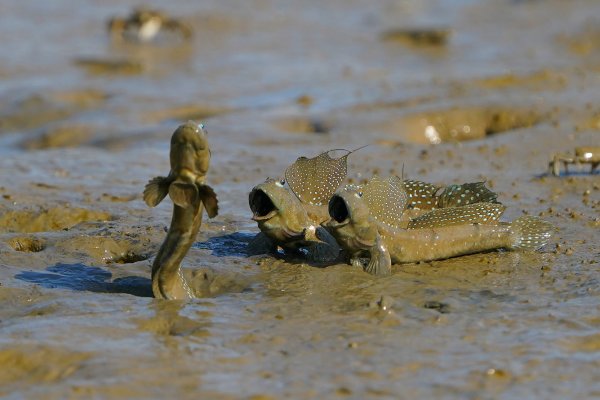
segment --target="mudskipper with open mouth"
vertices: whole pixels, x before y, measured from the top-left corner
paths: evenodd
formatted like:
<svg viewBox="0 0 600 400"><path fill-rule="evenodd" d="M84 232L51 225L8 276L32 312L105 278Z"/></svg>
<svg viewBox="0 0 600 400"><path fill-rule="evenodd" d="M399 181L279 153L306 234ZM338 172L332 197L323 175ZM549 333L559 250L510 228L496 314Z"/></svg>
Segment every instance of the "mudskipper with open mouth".
<svg viewBox="0 0 600 400"><path fill-rule="evenodd" d="M252 219L256 221L261 232L252 243L252 252L272 251L279 245L286 253L296 254L302 249L306 249L308 258L315 261L333 261L338 257L339 249L335 240L320 226L330 218L327 209L328 201L345 179L347 174L347 158L353 151L342 150L347 153L340 157L332 157L333 149L322 153L312 158L300 157L285 170L285 180L269 179L253 188L249 195L249 204L253 214Z"/></svg>
<svg viewBox="0 0 600 400"><path fill-rule="evenodd" d="M510 223L497 221L506 209L501 203L478 202L464 206L441 208L431 211L411 220L402 228L402 214L408 199L400 179L393 177L385 180L375 176L363 187L351 185L337 191L331 199L328 208L331 220L324 225L348 254L353 265L361 265L360 257L366 254L370 261L364 270L375 275L385 276L391 274L391 263L409 263L442 259L501 248L512 250L536 250L547 243L554 229L552 225L538 218L530 216L521 217Z"/></svg>

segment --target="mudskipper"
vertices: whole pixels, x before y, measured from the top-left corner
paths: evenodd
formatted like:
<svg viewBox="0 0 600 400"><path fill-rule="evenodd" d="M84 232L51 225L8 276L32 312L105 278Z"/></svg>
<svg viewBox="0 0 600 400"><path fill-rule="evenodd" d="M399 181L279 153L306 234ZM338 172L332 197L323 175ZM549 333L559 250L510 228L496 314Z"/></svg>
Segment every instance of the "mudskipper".
<svg viewBox="0 0 600 400"><path fill-rule="evenodd" d="M364 186L348 186L337 191L331 199L328 208L331 219L325 226L336 239L342 248L348 252L353 265L362 265L359 257L366 256L370 259L364 270L375 275L390 275L392 263L407 263L436 260L501 248L512 250L536 250L547 243L554 228L548 223L536 217L525 216L508 223L497 221L506 209L501 203L479 202L462 206L436 209L410 220L403 228L402 213L409 199L399 178L393 177L385 180L375 176ZM466 197L463 192L457 197L449 196L448 201L455 202Z"/></svg>
<svg viewBox="0 0 600 400"><path fill-rule="evenodd" d="M153 207L160 203L168 194L174 204L171 223L166 237L158 252L152 267L152 289L155 297L165 299L187 299L195 297L193 289L182 273L180 264L192 245L201 226L204 207L209 217L215 217L218 212L218 202L214 190L205 183L211 155L205 130L203 126L190 121L176 129L171 138L170 151L170 174L166 177L155 177L146 185L143 197L148 206Z"/></svg>
<svg viewBox="0 0 600 400"><path fill-rule="evenodd" d="M285 179L280 180L270 179L254 187L249 195L249 204L253 214L252 219L256 221L261 232L251 244L251 252L258 252L265 250L275 250L278 245L287 253L298 253L302 248L306 248L308 258L317 261L333 261L338 255L339 249L335 241L320 225L329 219L327 208L328 201L345 179L347 172L347 158L354 151L347 151L343 156L336 158L331 156L334 150L329 150L312 158L300 157L285 170Z"/></svg>

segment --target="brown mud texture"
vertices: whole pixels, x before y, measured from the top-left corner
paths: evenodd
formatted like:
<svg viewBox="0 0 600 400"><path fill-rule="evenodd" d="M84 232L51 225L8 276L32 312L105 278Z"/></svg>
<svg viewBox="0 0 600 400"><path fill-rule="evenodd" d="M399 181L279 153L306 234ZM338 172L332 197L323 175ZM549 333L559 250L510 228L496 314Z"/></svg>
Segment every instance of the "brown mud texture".
<svg viewBox="0 0 600 400"><path fill-rule="evenodd" d="M0 394L9 398L171 398L268 399L291 398L470 398L587 398L600 397L600 176L574 166L559 178L546 174L553 153L571 153L576 146L600 146L600 4L596 1L531 0L320 1L164 2L165 12L184 21L195 33L189 41L114 41L104 28L110 17L127 15L136 4L130 1L77 3L60 0L50 3L14 2L0 6L0 36L4 38L0 71ZM349 181L360 182L376 173L384 177L393 174L439 184L485 181L507 206L507 221L524 214L539 215L558 227L552 242L536 254L497 251L436 262L393 266L392 276L380 280L345 264L322 267L270 255L247 257L244 248L257 231L247 204L248 190L268 177L279 178L294 159L336 148L352 149L368 145L349 157ZM202 120L207 127L213 157L207 181L219 195L220 216L205 221L183 267L207 280L207 297L184 303L151 299L150 266L171 218L170 200L150 210L140 198L145 182L168 169L168 141L175 127L189 119Z"/></svg>

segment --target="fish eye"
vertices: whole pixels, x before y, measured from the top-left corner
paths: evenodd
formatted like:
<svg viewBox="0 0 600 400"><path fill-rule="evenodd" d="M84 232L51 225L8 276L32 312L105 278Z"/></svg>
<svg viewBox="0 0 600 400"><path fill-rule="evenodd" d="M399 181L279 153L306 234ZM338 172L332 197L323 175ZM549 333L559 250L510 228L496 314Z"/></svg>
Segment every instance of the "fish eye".
<svg viewBox="0 0 600 400"><path fill-rule="evenodd" d="M285 179L281 179L279 182L282 186L285 185Z"/></svg>
<svg viewBox="0 0 600 400"><path fill-rule="evenodd" d="M207 133L205 127L205 125L203 123L199 123L198 126L198 131L204 131L204 133Z"/></svg>
<svg viewBox="0 0 600 400"><path fill-rule="evenodd" d="M361 191L359 191L358 194L359 197L362 197L363 196L363 192Z"/></svg>

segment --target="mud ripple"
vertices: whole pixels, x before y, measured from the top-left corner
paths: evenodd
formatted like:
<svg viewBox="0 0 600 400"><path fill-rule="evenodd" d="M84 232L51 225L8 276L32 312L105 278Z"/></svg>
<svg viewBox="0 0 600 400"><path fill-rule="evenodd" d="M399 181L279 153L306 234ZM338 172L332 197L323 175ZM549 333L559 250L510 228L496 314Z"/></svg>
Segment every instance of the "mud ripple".
<svg viewBox="0 0 600 400"><path fill-rule="evenodd" d="M88 221L106 221L111 219L111 214L101 211L88 210L83 208L55 207L56 208L45 209L34 211L23 210L17 211L8 211L0 216L0 231L26 233L38 232L57 231L68 229L81 222Z"/></svg>
<svg viewBox="0 0 600 400"><path fill-rule="evenodd" d="M561 341L561 344L567 349L574 352L596 353L600 352L600 334L598 333L588 335L580 336L573 336L568 338Z"/></svg>

